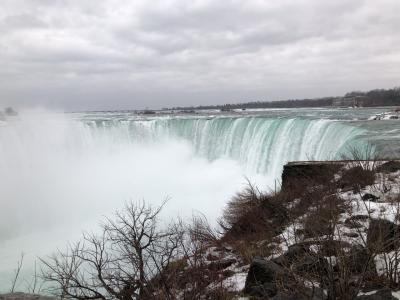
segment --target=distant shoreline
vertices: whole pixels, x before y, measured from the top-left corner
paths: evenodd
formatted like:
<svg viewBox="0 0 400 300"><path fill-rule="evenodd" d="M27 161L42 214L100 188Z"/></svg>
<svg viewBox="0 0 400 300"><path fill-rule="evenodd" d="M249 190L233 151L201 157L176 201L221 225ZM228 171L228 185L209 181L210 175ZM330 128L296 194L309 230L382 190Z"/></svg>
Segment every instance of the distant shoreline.
<svg viewBox="0 0 400 300"><path fill-rule="evenodd" d="M400 88L397 87L392 89L377 89L366 92L359 91L355 91L347 93L343 96L325 97L309 99L295 99L271 101L253 101L241 103L235 103L219 105L207 105L183 107L174 107L170 109L166 108L166 110L192 110L213 109L228 110L237 109L272 108L294 108L329 107L370 107L393 106L400 106Z"/></svg>

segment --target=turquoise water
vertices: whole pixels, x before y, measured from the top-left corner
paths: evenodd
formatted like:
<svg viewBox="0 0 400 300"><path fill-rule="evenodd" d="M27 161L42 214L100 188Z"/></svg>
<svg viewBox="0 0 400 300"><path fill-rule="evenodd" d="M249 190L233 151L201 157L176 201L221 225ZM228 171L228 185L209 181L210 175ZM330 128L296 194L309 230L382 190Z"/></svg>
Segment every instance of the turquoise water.
<svg viewBox="0 0 400 300"><path fill-rule="evenodd" d="M389 108L376 108L374 109L312 109L243 111L225 114L212 111L203 111L196 115L162 114L150 117L140 116L133 113L100 113L74 114L75 118L84 124L89 131L88 135L94 138L106 138L111 143L122 143L128 141L132 143L140 141L155 141L165 139L182 139L189 142L193 147L197 154L210 160L226 157L239 162L245 172L267 174L279 177L283 164L289 161L298 160L310 160L338 159L345 155L353 148L364 150L370 145L383 157L389 156L396 157L399 149L400 124L397 120L387 121L366 121L370 116L384 111Z"/></svg>

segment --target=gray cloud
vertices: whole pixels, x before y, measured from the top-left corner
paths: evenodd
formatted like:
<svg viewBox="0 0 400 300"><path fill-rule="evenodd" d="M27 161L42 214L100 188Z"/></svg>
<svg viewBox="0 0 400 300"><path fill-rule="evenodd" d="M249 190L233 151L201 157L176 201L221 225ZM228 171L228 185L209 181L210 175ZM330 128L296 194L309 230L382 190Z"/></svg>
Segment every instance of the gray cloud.
<svg viewBox="0 0 400 300"><path fill-rule="evenodd" d="M155 107L255 100L271 100L341 94L352 89L368 89L398 85L400 76L400 18L396 15L400 8L400 2L396 0L321 1L317 0L282 1L244 0L216 1L206 0L188 1L168 0L153 1L137 0L75 1L53 0L3 0L0 9L0 105L41 105L66 109L107 109Z"/></svg>

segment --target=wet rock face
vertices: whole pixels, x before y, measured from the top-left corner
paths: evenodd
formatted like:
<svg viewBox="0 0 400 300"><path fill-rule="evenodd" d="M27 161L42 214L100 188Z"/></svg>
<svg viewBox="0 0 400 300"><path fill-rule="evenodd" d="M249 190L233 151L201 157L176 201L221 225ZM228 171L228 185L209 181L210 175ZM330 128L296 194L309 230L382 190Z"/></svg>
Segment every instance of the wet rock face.
<svg viewBox="0 0 400 300"><path fill-rule="evenodd" d="M375 180L375 172L372 170L365 169L360 166L355 166L342 172L342 176L338 182L339 187L344 190L352 190L356 193L360 192L360 189L366 186L374 184Z"/></svg>
<svg viewBox="0 0 400 300"><path fill-rule="evenodd" d="M285 164L283 171L282 176L282 190L289 189L294 186L298 184L310 184L311 181L314 184L320 184L332 179L334 175L342 165L342 163L338 162L332 164L324 162L296 162L292 163Z"/></svg>
<svg viewBox="0 0 400 300"><path fill-rule="evenodd" d="M379 253L389 252L398 248L400 241L399 242L400 232L400 227L397 225L387 220L383 219L371 219L368 230L367 237L367 244L368 248L373 250Z"/></svg>
<svg viewBox="0 0 400 300"><path fill-rule="evenodd" d="M377 202L380 198L381 197L378 197L372 194L368 193L367 193L362 196L362 200L367 201Z"/></svg>
<svg viewBox="0 0 400 300"><path fill-rule="evenodd" d="M304 244L295 244L290 246L287 252L280 256L272 260L276 263L282 266L289 267L295 262L301 260L305 255L309 255L310 251L308 246Z"/></svg>
<svg viewBox="0 0 400 300"><path fill-rule="evenodd" d="M296 245L290 249L287 253L275 259L267 261L261 258L254 259L250 266L246 280L244 292L246 294L255 297L261 297L261 299L324 299L324 297L321 298L322 290L319 291L306 289L293 294L282 291L279 284L289 280L288 268L293 268L297 273L308 272L322 272L327 267L325 259L321 259L308 254L309 252L300 245Z"/></svg>
<svg viewBox="0 0 400 300"><path fill-rule="evenodd" d="M377 171L380 172L387 173L391 173L396 172L400 170L400 161L388 161L377 167Z"/></svg>
<svg viewBox="0 0 400 300"><path fill-rule="evenodd" d="M233 258L225 258L227 259L223 259L211 262L208 267L211 270L215 271L219 271L225 269L229 267L237 262L237 260Z"/></svg>
<svg viewBox="0 0 400 300"><path fill-rule="evenodd" d="M267 261L261 258L255 258L251 264L246 280L244 292L248 294L254 296L260 296L258 297L266 296L270 297L275 295L277 293L277 289L274 281L281 276L284 276L285 273L284 268L272 261Z"/></svg>

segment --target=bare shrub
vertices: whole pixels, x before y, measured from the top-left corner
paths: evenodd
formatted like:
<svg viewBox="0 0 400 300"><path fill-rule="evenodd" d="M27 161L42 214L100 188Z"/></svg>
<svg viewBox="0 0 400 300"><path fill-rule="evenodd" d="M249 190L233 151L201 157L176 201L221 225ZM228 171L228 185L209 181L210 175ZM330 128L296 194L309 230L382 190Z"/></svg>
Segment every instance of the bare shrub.
<svg viewBox="0 0 400 300"><path fill-rule="evenodd" d="M214 247L221 247L218 233L213 230L203 215L194 216L190 223L184 223L181 219L169 225L161 226L158 221L158 216L162 207L153 208L142 203L136 204L128 203L122 211L116 213L115 218L108 218L101 226L102 230L101 234L84 234L82 241L69 246L67 250L56 254L47 259L41 260L45 266L43 276L47 282L54 286L52 292L64 299L169 299L232 299L233 295L222 281L231 274L223 269L232 264L233 260L223 260L224 254L220 251L222 257L210 262L210 249Z"/></svg>
<svg viewBox="0 0 400 300"><path fill-rule="evenodd" d="M396 161L390 160L392 161L388 161L378 166L377 169L378 172L389 173L398 172L396 171L400 170L400 161Z"/></svg>
<svg viewBox="0 0 400 300"><path fill-rule="evenodd" d="M364 169L360 166L355 166L351 168L344 170L342 174L341 178L338 183L341 189L352 189L354 192L358 193L360 190L362 188L369 185L373 185L375 181L375 171L368 169Z"/></svg>
<svg viewBox="0 0 400 300"><path fill-rule="evenodd" d="M233 227L239 227L239 223L251 213L257 210L260 205L262 200L260 191L255 188L251 183L248 183L247 187L242 191L236 194L228 203L225 208L223 212L223 216L220 218L219 223L223 230L227 232L233 229Z"/></svg>
<svg viewBox="0 0 400 300"><path fill-rule="evenodd" d="M256 240L265 239L276 235L279 230L287 219L285 207L278 196L280 194L272 195L261 192L252 185L250 183L247 188L242 192L237 194L227 205L222 217L219 222L224 231L224 239L229 239L230 237Z"/></svg>
<svg viewBox="0 0 400 300"><path fill-rule="evenodd" d="M17 263L17 266L15 270L14 271L14 276L11 282L11 287L10 292L12 293L14 292L18 282L21 270L23 265L24 257L24 253L21 253L20 258Z"/></svg>
<svg viewBox="0 0 400 300"><path fill-rule="evenodd" d="M181 295L183 299L231 299L233 297L223 284L224 279L230 275L225 272L226 263L230 264L232 261L223 261L224 257L229 251L224 248L218 234L211 227L204 216L198 215L193 217L190 223L186 225L186 230L187 236L183 241L182 247L186 266L181 272L178 280L179 284L178 288L182 291ZM210 251L215 248L219 248L219 257L213 257L214 254Z"/></svg>
<svg viewBox="0 0 400 300"><path fill-rule="evenodd" d="M180 255L179 248L183 233L180 227L174 224L167 226L160 226L158 218L162 206L154 208L143 203L131 203L126 204L123 210L116 213L115 218L106 219L101 227L103 231L99 234L89 233L84 234L83 241L70 245L66 251L61 251L46 259L41 260L45 267L42 276L54 288L52 292L65 299L156 299L156 295L161 294L151 283L152 278L170 266L171 262L177 259ZM158 286L164 295L170 295L166 286Z"/></svg>
<svg viewBox="0 0 400 300"><path fill-rule="evenodd" d="M34 262L33 272L32 276L29 278L30 280L25 279L26 289L29 293L35 294L36 293L40 293L42 289L43 285L43 281L41 277L40 276L40 270L38 270L37 258Z"/></svg>
<svg viewBox="0 0 400 300"><path fill-rule="evenodd" d="M365 170L370 170L372 171L376 169L378 161L381 159L373 146L369 142L365 147L361 149L355 147L349 148L346 154L341 155L341 158L350 162L353 167L360 167Z"/></svg>

